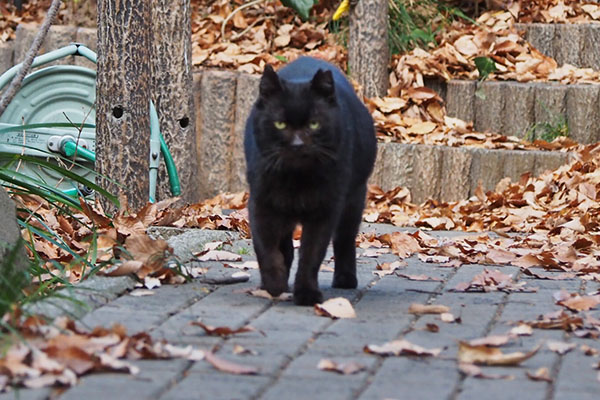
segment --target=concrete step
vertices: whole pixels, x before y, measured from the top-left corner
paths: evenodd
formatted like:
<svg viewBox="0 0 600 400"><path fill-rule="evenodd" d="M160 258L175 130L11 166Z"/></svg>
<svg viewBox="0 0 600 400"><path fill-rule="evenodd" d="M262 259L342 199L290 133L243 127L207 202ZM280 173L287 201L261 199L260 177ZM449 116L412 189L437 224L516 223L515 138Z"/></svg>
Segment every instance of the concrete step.
<svg viewBox="0 0 600 400"><path fill-rule="evenodd" d="M520 23L514 25L518 30L525 32L524 38L544 54L555 59L560 66L566 63L579 67L599 69L600 63L600 23L564 24L550 24L538 23L524 24Z"/></svg>
<svg viewBox="0 0 600 400"><path fill-rule="evenodd" d="M399 186L409 187L414 201L421 202L429 198L447 201L464 199L472 195L480 181L485 191L493 189L500 180L507 176L516 182L523 173L529 172L538 175L548 169L553 169L568 161L569 155L563 152L500 150L490 150L473 147L457 147L391 143L380 143L376 165L371 181L387 190ZM194 73L194 81L196 97L198 149L203 196L211 196L223 191L237 191L246 189L244 173L245 166L242 148L243 132L246 120L258 90L259 76L225 71L205 70ZM465 111L470 108L463 104Z"/></svg>
<svg viewBox="0 0 600 400"><path fill-rule="evenodd" d="M566 163L571 159L570 153L564 152L507 150L491 150L472 147L457 147L396 143L379 143L377 164L371 182L387 190L400 186L410 188L413 202L420 203L430 198L445 201L455 201L465 199L475 194L475 190L480 183L485 191L493 190L503 177L510 177L513 182L518 182L521 175L528 172L538 176L547 170L553 170Z"/></svg>
<svg viewBox="0 0 600 400"><path fill-rule="evenodd" d="M381 142L375 171L371 181L387 190L400 185L410 188L415 202L421 202L430 197L439 200L458 200L471 196L480 181L486 191L492 189L505 175L516 181L525 172L540 173L547 169L552 169L568 161L568 153L534 151L485 150L472 147L450 147L393 143L385 144ZM600 125L596 109L600 92L600 85L523 84L511 82L485 82L480 85L486 99L475 96L478 86L477 82L452 81L448 83L436 83L435 89L446 98L449 115L474 121L478 131L488 130L522 136L529 124L544 121L547 116L544 107L550 110L550 114L566 112L573 137L583 143L600 139ZM190 147L198 155L201 187L198 191L204 199L225 191L233 192L246 190L245 165L243 150L243 134L245 123L258 91L259 76L229 71L199 70L194 73L194 99L196 111L196 148ZM95 30L58 27L53 27L43 51L49 51L75 40L95 47ZM17 48L0 44L0 70L9 67L23 55L37 31L35 27L22 25L17 32Z"/></svg>
<svg viewBox="0 0 600 400"><path fill-rule="evenodd" d="M453 80L448 82L442 90L438 89L445 97L448 115L468 121L473 121L475 129L482 132L496 132L524 138L528 130L535 124L548 123L555 125L559 117L563 117L569 129L569 137L581 143L594 143L600 140L600 84L580 84L566 85L550 82L535 82L523 83L511 81L488 81L482 82ZM441 83L434 83L432 87L439 87Z"/></svg>

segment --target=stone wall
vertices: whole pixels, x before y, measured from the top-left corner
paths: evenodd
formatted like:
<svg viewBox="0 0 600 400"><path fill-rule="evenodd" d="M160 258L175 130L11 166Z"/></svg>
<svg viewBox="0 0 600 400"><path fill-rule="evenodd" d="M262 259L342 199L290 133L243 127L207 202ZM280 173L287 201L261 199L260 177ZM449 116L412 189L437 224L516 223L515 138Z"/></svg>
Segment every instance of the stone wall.
<svg viewBox="0 0 600 400"><path fill-rule="evenodd" d="M475 130L501 133L524 138L529 127L545 122L554 123L559 116L565 117L569 130L569 136L581 143L594 143L600 140L600 84L578 84L566 85L550 82L533 82L525 83L510 81L486 81L482 82L453 80L445 84L435 83L434 86L446 86L441 92L445 97L448 115L468 121L473 121ZM478 90L481 95L475 95Z"/></svg>
<svg viewBox="0 0 600 400"><path fill-rule="evenodd" d="M379 145L377 164L371 181L387 190L399 185L411 188L414 201L421 202L429 197L446 200L458 200L471 196L480 181L486 190L493 189L499 180L506 176L516 181L524 172L538 173L557 167L568 160L568 154L555 152L488 150L465 147L455 148L451 147L391 143ZM474 120L477 129L522 135L528 124L544 120L546 107L552 112L566 112L574 137L583 142L596 141L600 136L600 124L596 123L597 113L595 109L600 86L591 85L524 84L513 82L485 82L481 84L485 99L475 96L478 83L452 80L449 84L436 83L436 88L446 98L449 114L467 120ZM200 184L197 193L199 199L212 196L223 191L246 190L243 148L243 134L245 123L258 90L259 77L230 71L196 70L193 76L197 144L194 150L198 157ZM94 30L54 26L43 51L55 49L75 40L86 44L93 43ZM12 66L6 60L16 61L14 55L23 54L34 34L35 26L20 26L17 35L16 48L0 44L0 71Z"/></svg>

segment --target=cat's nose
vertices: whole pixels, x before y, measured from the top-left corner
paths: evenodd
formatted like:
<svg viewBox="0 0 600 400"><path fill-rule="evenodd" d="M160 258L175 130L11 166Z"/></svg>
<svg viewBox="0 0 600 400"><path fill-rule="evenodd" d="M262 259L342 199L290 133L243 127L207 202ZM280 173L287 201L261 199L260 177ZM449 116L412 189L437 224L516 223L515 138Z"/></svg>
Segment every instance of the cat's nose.
<svg viewBox="0 0 600 400"><path fill-rule="evenodd" d="M295 134L292 140L291 145L291 146L296 147L298 147L304 145L304 142L301 137L297 134Z"/></svg>

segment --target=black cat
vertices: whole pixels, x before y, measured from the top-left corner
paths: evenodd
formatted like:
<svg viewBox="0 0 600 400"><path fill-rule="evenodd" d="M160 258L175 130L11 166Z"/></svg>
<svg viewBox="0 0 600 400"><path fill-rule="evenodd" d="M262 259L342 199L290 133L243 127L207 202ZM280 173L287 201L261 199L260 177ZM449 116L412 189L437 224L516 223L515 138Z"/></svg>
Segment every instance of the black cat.
<svg viewBox="0 0 600 400"><path fill-rule="evenodd" d="M250 187L249 213L254 248L259 262L262 285L271 295L277 296L288 289L289 273L293 258L292 234L298 222L303 226L299 264L294 286L294 303L301 305L311 305L323 301L318 286L318 272L329 242L333 238L335 265L333 288L357 288L355 239L358 231L365 202L367 180L372 170L376 154L376 141L373 121L369 112L355 94L353 89L340 70L326 62L307 57L302 57L283 68L277 74L270 66L266 67L260 83L259 96L247 121L244 140L248 182Z"/></svg>

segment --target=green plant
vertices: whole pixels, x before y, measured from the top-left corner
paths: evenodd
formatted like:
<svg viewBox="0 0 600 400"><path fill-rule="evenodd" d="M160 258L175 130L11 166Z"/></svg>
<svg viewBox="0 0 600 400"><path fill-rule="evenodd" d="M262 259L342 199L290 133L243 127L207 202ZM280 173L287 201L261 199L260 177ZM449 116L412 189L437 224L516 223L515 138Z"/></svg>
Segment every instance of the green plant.
<svg viewBox="0 0 600 400"><path fill-rule="evenodd" d="M389 0L388 26L390 50L392 54L397 54L409 51L416 47L425 47L431 44L436 45L436 35L457 19L464 19L474 23L475 22L464 14L460 9L451 6L440 0Z"/></svg>
<svg viewBox="0 0 600 400"><path fill-rule="evenodd" d="M31 278L28 271L19 259L21 259L24 241L20 239L12 248L8 249L2 248L2 251L7 251L0 267L0 301L0 318L16 304L20 302L25 297L23 290L30 282Z"/></svg>
<svg viewBox="0 0 600 400"><path fill-rule="evenodd" d="M41 174L25 174L19 171L19 166L24 162L48 171L52 171L52 175L71 180L77 185L92 188L98 196L103 195L113 203L118 204L116 197L89 180L71 171L73 166L90 171L85 166L56 154L47 152L45 158L26 155L0 152L0 182L14 197L38 199L40 207L31 207L22 202L17 202L18 223L25 234L19 248L11 249L0 269L4 272L0 278L0 331L10 331L9 322L1 317L15 309L22 309L23 305L51 296L55 296L69 299L69 293L64 291L57 293L57 289L73 287L68 278L68 271L76 267L82 279L93 274L101 267L96 261L97 237L94 226L87 226L91 234L86 238L79 240L90 243L86 253L71 247L69 238L62 236L46 222L45 213L68 218L83 226L87 224L76 216L82 212L82 204L85 200L81 193L75 196L69 195L55 187L56 183L45 182ZM70 258L70 262L61 262L41 256L37 250L45 242L58 249ZM13 262L16 257L22 257L23 245L34 258L27 261L29 267L17 269Z"/></svg>
<svg viewBox="0 0 600 400"><path fill-rule="evenodd" d="M545 103L538 101L538 103L542 108L548 117L548 121L533 123L527 130L525 136L525 140L532 142L538 139L550 142L561 136L565 137L569 137L569 131L568 122L564 114L554 113L549 109Z"/></svg>
<svg viewBox="0 0 600 400"><path fill-rule="evenodd" d="M314 5L318 3L318 0L281 0L282 4L295 10L300 16L304 20L308 20L310 11Z"/></svg>

